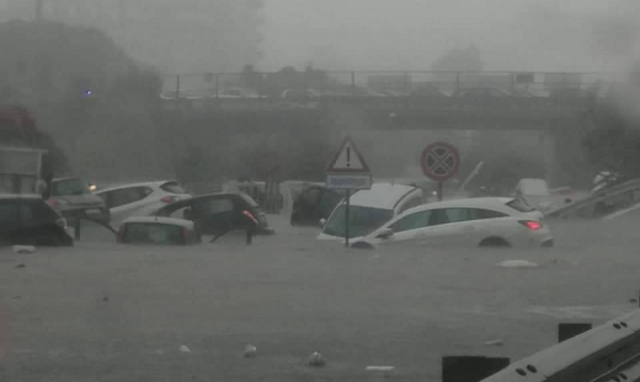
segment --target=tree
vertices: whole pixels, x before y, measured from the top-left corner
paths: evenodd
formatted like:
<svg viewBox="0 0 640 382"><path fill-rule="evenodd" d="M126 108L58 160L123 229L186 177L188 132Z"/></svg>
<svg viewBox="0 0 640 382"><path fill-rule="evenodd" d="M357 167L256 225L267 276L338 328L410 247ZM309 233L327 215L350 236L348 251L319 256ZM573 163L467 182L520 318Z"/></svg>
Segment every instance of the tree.
<svg viewBox="0 0 640 382"><path fill-rule="evenodd" d="M34 22L12 21L0 24L0 47L4 58L0 63L0 104L17 104L29 109L40 122L38 127L50 134L41 141L52 146L51 136L55 138L55 146L67 151L73 172L84 173L93 177L140 176L153 177L165 175L157 173L168 167L161 162L168 156L161 154L155 141L159 98L162 85L161 78L152 70L138 66L105 34L95 29L45 21Z"/></svg>
<svg viewBox="0 0 640 382"><path fill-rule="evenodd" d="M622 111L613 105L599 105L593 118L594 127L586 133L583 142L587 157L596 172L607 170L622 174L625 177L640 178L640 123L626 117Z"/></svg>
<svg viewBox="0 0 640 382"><path fill-rule="evenodd" d="M454 71L467 72L482 71L484 68L484 63L481 57L480 51L478 49L474 44L472 44L465 48L456 48L446 53L433 63L432 68L435 71Z"/></svg>

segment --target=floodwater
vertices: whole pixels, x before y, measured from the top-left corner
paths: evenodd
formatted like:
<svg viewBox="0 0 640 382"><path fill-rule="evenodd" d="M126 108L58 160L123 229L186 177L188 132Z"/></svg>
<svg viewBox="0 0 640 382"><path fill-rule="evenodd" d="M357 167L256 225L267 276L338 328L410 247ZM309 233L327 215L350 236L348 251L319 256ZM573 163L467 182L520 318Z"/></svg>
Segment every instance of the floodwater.
<svg viewBox="0 0 640 382"><path fill-rule="evenodd" d="M113 244L109 234L87 226L82 241L67 249L40 249L34 254L15 255L9 248L0 249L0 381L50 382L127 381L371 381L381 377L365 370L366 366L395 366L388 379L402 381L440 381L440 357L447 355L506 356L516 360L557 343L557 325L562 322L600 323L633 310L640 285L640 237L636 234L640 216L631 215L609 222L564 222L553 225L556 248L523 250L470 250L400 246L371 250L346 249L338 243L316 241L317 229L286 226L284 218L270 217L279 233L270 237L257 237L251 246L244 245L242 236L225 237L219 242L188 248L123 247ZM513 269L496 267L496 263L512 259L528 260L539 265L535 268ZM307 365L308 356L317 350L327 359L326 367L314 368ZM242 357L247 344L257 346L256 358ZM489 341L500 341L503 346L486 346Z"/></svg>

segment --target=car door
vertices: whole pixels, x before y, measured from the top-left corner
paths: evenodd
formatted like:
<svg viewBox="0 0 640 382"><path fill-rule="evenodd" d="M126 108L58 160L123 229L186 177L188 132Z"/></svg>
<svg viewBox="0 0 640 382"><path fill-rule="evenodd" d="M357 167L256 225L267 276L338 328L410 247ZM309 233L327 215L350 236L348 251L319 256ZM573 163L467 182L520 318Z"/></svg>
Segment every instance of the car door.
<svg viewBox="0 0 640 382"><path fill-rule="evenodd" d="M318 218L310 223L317 224L320 219L327 219L338 204L344 199L344 195L338 191L333 190L329 189L323 189L320 199L317 204L317 213L316 218Z"/></svg>
<svg viewBox="0 0 640 382"><path fill-rule="evenodd" d="M437 218L437 223L440 227L439 234L439 241L443 244L459 246L477 246L484 233L483 226L476 213L476 209L470 208L453 207L453 208L440 209L436 210Z"/></svg>
<svg viewBox="0 0 640 382"><path fill-rule="evenodd" d="M197 199L192 202L192 213L193 219L199 231L204 234L215 234L232 230L237 223L236 210L236 203L234 203L233 196L229 195L223 196L215 196Z"/></svg>
<svg viewBox="0 0 640 382"><path fill-rule="evenodd" d="M473 236L477 240L475 245L479 245L482 240L493 237L498 237L506 240L510 242L514 239L514 233L517 237L518 232L527 232L520 229L522 227L510 216L502 212L493 210L486 208L475 208L471 210L471 216L474 220L472 222L474 226L476 235Z"/></svg>
<svg viewBox="0 0 640 382"><path fill-rule="evenodd" d="M466 244L465 238L461 236L463 232L466 234L472 230L463 224L467 219L468 213L465 211L457 211L460 209L433 209L418 212L407 215L390 225L393 234L387 242L408 241L419 245L430 246L457 245Z"/></svg>
<svg viewBox="0 0 640 382"><path fill-rule="evenodd" d="M0 244L10 244L14 242L14 237L20 232L19 219L19 210L18 201L9 199L7 200L0 200Z"/></svg>
<svg viewBox="0 0 640 382"><path fill-rule="evenodd" d="M291 220L292 224L301 224L305 225L314 224L318 224L318 222L322 217L319 210L319 202L322 194L322 190L316 187L312 187L302 192L294 203Z"/></svg>
<svg viewBox="0 0 640 382"><path fill-rule="evenodd" d="M424 246L441 244L441 232L447 228L438 224L438 216L436 210L424 210L411 213L401 216L393 222L385 226L392 230L392 235L386 238L374 237L374 243L383 245L401 242L407 242L411 244ZM385 230L383 229L378 230L376 234Z"/></svg>
<svg viewBox="0 0 640 382"><path fill-rule="evenodd" d="M127 187L107 192L106 200L107 206L110 209L112 221L117 222L121 221L131 216L135 216L136 212L144 207L146 203L145 198L153 192L149 187Z"/></svg>

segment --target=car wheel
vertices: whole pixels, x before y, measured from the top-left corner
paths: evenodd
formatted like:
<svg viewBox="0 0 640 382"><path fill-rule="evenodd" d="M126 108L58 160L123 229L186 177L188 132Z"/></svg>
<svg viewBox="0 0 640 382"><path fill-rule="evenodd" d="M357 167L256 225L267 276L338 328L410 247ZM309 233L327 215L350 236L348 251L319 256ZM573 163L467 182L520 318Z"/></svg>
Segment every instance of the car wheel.
<svg viewBox="0 0 640 382"><path fill-rule="evenodd" d="M493 237L485 239L479 244L479 247L488 248L510 248L511 244L507 241L501 238L496 237Z"/></svg>

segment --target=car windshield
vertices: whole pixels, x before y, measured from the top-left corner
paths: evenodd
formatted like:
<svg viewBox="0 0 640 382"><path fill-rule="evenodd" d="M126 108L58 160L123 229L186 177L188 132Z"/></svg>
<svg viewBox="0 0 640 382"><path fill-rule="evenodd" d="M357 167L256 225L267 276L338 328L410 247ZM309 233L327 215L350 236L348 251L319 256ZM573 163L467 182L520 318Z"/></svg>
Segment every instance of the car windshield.
<svg viewBox="0 0 640 382"><path fill-rule="evenodd" d="M79 178L72 178L74 179L69 179L54 181L52 185L51 195L54 196L77 195L81 195L90 193L89 184L83 180Z"/></svg>
<svg viewBox="0 0 640 382"><path fill-rule="evenodd" d="M124 239L123 241L128 244L147 244L170 245L181 245L185 244L185 239L183 233L183 227L176 225L153 223L127 223L125 229Z"/></svg>
<svg viewBox="0 0 640 382"><path fill-rule="evenodd" d="M167 192L175 194L187 194L187 191L181 186L176 182L167 182L160 186L161 189Z"/></svg>
<svg viewBox="0 0 640 382"><path fill-rule="evenodd" d="M392 218L394 214L392 210L369 207L354 206L350 206L349 211L349 223L350 237L357 237L364 236L374 231ZM343 204L334 211L322 232L328 235L340 237L345 237L346 227L346 214L345 216L346 205Z"/></svg>

